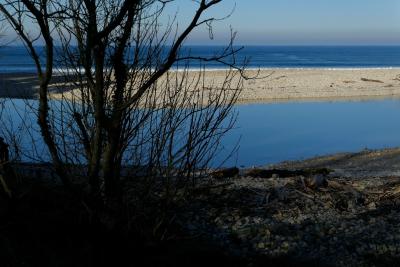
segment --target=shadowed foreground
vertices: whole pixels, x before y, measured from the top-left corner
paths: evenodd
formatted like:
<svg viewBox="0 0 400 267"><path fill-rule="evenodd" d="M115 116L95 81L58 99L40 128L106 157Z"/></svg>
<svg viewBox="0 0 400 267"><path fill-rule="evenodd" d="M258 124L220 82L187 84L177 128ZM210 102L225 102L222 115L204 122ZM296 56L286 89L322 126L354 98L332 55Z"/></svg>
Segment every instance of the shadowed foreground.
<svg viewBox="0 0 400 267"><path fill-rule="evenodd" d="M163 242L154 237L154 232L147 225L159 211L157 206L146 205L147 221L137 221L134 226L116 222L113 227L90 219L90 214L83 203L73 198L62 188L47 180L20 178L13 201L1 193L0 206L0 236L1 266L231 266L397 266L400 262L400 229L398 222L400 215L400 178L397 174L395 166L387 166L391 162L395 164L399 149L368 151L351 154L340 154L297 162L289 162L274 166L270 169L230 170L226 172L216 172L198 189L192 192L190 201L184 201L176 204L172 222L166 229Z"/></svg>
<svg viewBox="0 0 400 267"><path fill-rule="evenodd" d="M94 222L89 222L87 213L82 204L74 199L60 187L27 180L22 180L19 184L18 197L11 201L2 194L0 198L0 244L1 266L7 267L22 266L164 266L246 266L251 262L256 266L294 266L289 259L278 259L272 260L267 258L254 256L246 259L227 250L205 236L194 236L185 231L178 225L173 225L170 229L168 241L157 241L151 240L151 233L128 230L123 226L110 230L102 224Z"/></svg>

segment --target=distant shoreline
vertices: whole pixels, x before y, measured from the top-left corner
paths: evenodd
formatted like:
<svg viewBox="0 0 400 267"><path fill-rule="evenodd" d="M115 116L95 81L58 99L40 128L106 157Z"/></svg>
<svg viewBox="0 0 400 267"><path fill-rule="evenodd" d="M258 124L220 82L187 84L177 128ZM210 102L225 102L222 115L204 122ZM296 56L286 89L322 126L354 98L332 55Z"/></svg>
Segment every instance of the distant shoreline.
<svg viewBox="0 0 400 267"><path fill-rule="evenodd" d="M376 71L383 70L398 70L400 73L400 66L396 66L394 67L258 67L251 67L245 68L245 72L255 72L262 71L260 72L269 71L289 71L293 70L302 71L302 70L307 71L317 70L330 71L347 71L378 70ZM235 71L235 69L225 68L214 68L210 67L202 68L196 67L198 68L192 68L190 67L186 69L184 68L178 70L173 68L170 69L170 72L174 73L175 72L185 72L183 71L192 72L216 72L232 70ZM62 74L62 71L55 70L55 74Z"/></svg>
<svg viewBox="0 0 400 267"><path fill-rule="evenodd" d="M400 70L400 66L375 67L365 67L361 66L355 67L276 67L270 66L272 67L249 67L244 69L247 71L272 71L283 70L281 71L290 70L299 70L299 71L303 70L307 71L308 70L318 70L341 71L364 70ZM182 68L177 70L173 68L171 68L170 72L184 72L182 71L195 72L203 71L207 72L224 71L229 70L229 68L212 68L214 67L198 68L200 67L193 68L190 67L186 69ZM20 70L22 71L13 71L5 72L0 71L0 75L36 75L36 71L26 71ZM62 74L65 69L60 70L55 67L54 72L55 75Z"/></svg>

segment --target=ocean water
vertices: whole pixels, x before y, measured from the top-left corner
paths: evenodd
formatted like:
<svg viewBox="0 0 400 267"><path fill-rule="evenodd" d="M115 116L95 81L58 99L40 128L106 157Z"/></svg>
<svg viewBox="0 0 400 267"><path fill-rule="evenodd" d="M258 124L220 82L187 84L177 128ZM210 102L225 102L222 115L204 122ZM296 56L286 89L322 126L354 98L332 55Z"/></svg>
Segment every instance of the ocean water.
<svg viewBox="0 0 400 267"><path fill-rule="evenodd" d="M253 68L383 68L400 67L400 46L246 46L238 53L237 62L242 62L246 57L249 61L248 67ZM199 46L197 47L188 47L187 50L194 54L211 56L219 49L215 47L208 48ZM212 68L217 68L222 66L216 63L208 63L207 67Z"/></svg>
<svg viewBox="0 0 400 267"><path fill-rule="evenodd" d="M400 67L400 46L246 46L237 54L236 61L239 63L249 60L247 67L252 68L395 68ZM0 73L21 72L35 72L36 70L32 60L24 47L9 47L0 48ZM182 55L209 57L220 53L224 47L218 46L186 46L181 50ZM225 66L215 62L202 62L206 68L215 69L225 68ZM199 68L200 63L195 61L190 64L190 68ZM39 50L41 55L45 54Z"/></svg>

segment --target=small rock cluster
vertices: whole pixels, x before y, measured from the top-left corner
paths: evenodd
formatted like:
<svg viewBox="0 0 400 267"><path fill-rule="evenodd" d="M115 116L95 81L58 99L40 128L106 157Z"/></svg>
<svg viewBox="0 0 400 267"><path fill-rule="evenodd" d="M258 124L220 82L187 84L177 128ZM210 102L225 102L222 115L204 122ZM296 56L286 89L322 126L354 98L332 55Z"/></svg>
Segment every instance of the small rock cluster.
<svg viewBox="0 0 400 267"><path fill-rule="evenodd" d="M259 254L275 258L289 257L303 261L312 261L322 266L390 266L400 264L400 177L374 177L361 179L320 176L308 177L298 176L283 178L274 176L269 178L240 177L218 180L214 179L213 185L208 192L196 196L182 219L188 230L195 234L201 234L213 239L224 247L240 255Z"/></svg>

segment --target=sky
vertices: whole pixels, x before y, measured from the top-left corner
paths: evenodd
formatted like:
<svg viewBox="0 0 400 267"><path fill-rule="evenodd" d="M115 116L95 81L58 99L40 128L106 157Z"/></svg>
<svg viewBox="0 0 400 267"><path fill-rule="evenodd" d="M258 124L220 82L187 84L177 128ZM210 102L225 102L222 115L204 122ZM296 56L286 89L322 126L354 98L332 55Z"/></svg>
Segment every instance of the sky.
<svg viewBox="0 0 400 267"><path fill-rule="evenodd" d="M208 37L208 31L205 26L193 33L188 43L193 44L214 44L226 42L230 26L238 32L237 43L251 45L400 45L400 0L224 0L210 11L208 15L222 17L230 13L233 8L233 13L229 18L214 25L215 41L210 41ZM176 7L171 7L171 11L175 10L178 14L180 24L186 23L194 11L194 5L192 0L179 0ZM169 11L170 15L175 13Z"/></svg>
<svg viewBox="0 0 400 267"><path fill-rule="evenodd" d="M210 41L208 28L203 26L192 33L186 43L192 45L218 45L225 44L229 41L231 28L238 33L234 44L249 45L400 45L400 0L222 0L222 2L215 6L205 14L203 18L215 17L222 18L230 14L228 18L213 24L214 39ZM189 23L195 12L198 4L193 0L176 0L173 4L169 4L160 22L166 24L172 18L176 16L180 29ZM8 32L11 36L16 34Z"/></svg>

